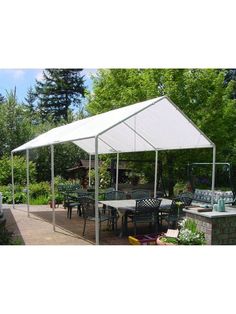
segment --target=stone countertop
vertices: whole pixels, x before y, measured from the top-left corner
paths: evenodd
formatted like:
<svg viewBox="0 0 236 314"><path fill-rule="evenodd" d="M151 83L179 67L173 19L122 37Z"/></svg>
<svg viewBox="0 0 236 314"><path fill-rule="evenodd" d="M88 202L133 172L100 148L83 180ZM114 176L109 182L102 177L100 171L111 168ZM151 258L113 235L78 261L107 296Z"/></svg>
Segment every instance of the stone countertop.
<svg viewBox="0 0 236 314"><path fill-rule="evenodd" d="M212 211L206 212L198 212L198 209L201 207L192 207L184 209L183 210L184 212L193 214L208 218L214 218L223 217L236 216L236 207L225 207L225 212ZM203 208L202 206L201 208ZM210 211L210 208L209 209Z"/></svg>

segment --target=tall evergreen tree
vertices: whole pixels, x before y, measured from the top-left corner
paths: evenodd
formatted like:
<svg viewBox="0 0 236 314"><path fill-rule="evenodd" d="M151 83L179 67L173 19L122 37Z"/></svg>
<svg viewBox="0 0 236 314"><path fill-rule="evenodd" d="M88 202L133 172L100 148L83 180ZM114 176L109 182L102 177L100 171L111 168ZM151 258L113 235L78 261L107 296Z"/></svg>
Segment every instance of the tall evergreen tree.
<svg viewBox="0 0 236 314"><path fill-rule="evenodd" d="M28 107L31 113L32 112L34 111L34 104L36 100L36 95L34 89L31 87L30 87L27 92L27 94L25 98L27 108Z"/></svg>
<svg viewBox="0 0 236 314"><path fill-rule="evenodd" d="M5 99L5 97L0 94L0 104L4 103Z"/></svg>
<svg viewBox="0 0 236 314"><path fill-rule="evenodd" d="M81 101L85 94L84 79L81 73L82 69L47 69L43 71L43 80L41 81L36 80L36 85L35 89L38 100L38 108L42 118L45 119L47 115L51 115L52 119L55 121L59 121L62 119L68 120L68 115L70 107L78 107L81 105Z"/></svg>
<svg viewBox="0 0 236 314"><path fill-rule="evenodd" d="M17 100L16 93L16 89L6 92L6 99L4 103L0 107L0 157L4 154L10 154L11 150L21 145L27 141L32 137L32 128L31 121L32 121L28 115L28 113L24 108Z"/></svg>
<svg viewBox="0 0 236 314"><path fill-rule="evenodd" d="M232 99L236 99L236 69L227 69L226 71L225 80L225 84L228 85L231 93Z"/></svg>

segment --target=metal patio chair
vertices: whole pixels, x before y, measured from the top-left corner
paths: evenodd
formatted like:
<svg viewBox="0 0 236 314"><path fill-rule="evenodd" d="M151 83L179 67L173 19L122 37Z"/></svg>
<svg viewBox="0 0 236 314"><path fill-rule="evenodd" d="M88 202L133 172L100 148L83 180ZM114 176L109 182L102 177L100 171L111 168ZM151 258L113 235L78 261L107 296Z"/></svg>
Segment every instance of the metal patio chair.
<svg viewBox="0 0 236 314"><path fill-rule="evenodd" d="M84 220L83 233L83 237L85 234L86 224L88 220L90 221L94 221L94 223L96 219L95 216L95 200L92 198L84 196L86 197L80 197L80 201L82 209L82 216ZM113 218L110 212L109 211L107 212L103 210L101 212L99 209L99 220L100 230L101 228L101 223L107 221L108 223L112 223Z"/></svg>
<svg viewBox="0 0 236 314"><path fill-rule="evenodd" d="M138 189L136 190L131 191L131 198L134 199L140 199L149 198L150 196L150 192L151 191L147 190Z"/></svg>
<svg viewBox="0 0 236 314"><path fill-rule="evenodd" d="M154 232L157 233L159 228L159 210L161 202L161 199L155 198L146 198L144 199L136 200L136 205L135 210L131 212L127 211L127 213L125 217L125 230L127 233L127 228L129 223L132 223L134 227L134 235L138 234L137 233L137 225L147 223L145 224L149 223L151 227L154 227Z"/></svg>

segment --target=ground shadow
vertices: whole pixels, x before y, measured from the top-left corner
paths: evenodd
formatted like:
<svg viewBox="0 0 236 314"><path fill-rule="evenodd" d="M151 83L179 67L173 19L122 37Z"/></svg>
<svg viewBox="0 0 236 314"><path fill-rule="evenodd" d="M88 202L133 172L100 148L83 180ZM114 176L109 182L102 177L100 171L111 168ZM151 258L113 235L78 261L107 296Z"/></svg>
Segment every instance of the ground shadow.
<svg viewBox="0 0 236 314"><path fill-rule="evenodd" d="M25 244L24 240L21 233L19 229L16 221L12 213L10 208L5 208L3 209L6 219L6 226L7 230L13 233L13 238L14 240L19 239L22 244Z"/></svg>
<svg viewBox="0 0 236 314"><path fill-rule="evenodd" d="M60 211L55 211L56 221L56 226L63 230L68 234L68 231L73 236L75 235L80 238L85 240L89 240L91 243L95 243L95 223L92 221L87 221L86 228L85 237L82 236L83 230L84 222L83 218L77 215L76 211L73 212L70 220L66 216L66 211ZM128 238L126 237L118 238L117 232L111 231L106 222L103 222L100 234L100 245L128 245ZM32 214L49 223L52 223L52 211L34 211ZM61 232L60 230L56 229L56 232Z"/></svg>

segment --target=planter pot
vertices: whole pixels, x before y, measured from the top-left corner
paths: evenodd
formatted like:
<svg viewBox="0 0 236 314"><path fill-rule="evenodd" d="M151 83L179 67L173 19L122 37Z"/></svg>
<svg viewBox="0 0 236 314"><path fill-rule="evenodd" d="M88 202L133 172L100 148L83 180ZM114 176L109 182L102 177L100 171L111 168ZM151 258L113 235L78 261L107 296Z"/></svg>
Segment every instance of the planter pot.
<svg viewBox="0 0 236 314"><path fill-rule="evenodd" d="M48 204L50 205L50 208L53 208L53 202L51 201L50 200ZM57 201L55 201L55 205L54 208L58 207L59 203L58 205Z"/></svg>
<svg viewBox="0 0 236 314"><path fill-rule="evenodd" d="M177 244L172 243L168 242L164 242L163 239L164 238L166 237L160 236L159 236L156 241L156 244L159 245L169 245L173 246L174 245L179 245Z"/></svg>

